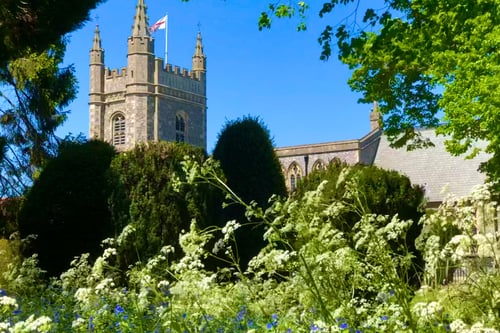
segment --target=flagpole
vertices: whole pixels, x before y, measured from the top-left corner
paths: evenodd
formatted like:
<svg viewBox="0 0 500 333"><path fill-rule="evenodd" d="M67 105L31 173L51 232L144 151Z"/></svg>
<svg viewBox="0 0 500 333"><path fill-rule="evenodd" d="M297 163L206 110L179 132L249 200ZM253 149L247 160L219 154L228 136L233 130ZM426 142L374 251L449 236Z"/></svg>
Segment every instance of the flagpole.
<svg viewBox="0 0 500 333"><path fill-rule="evenodd" d="M168 64L168 29L168 12L165 17L165 65Z"/></svg>

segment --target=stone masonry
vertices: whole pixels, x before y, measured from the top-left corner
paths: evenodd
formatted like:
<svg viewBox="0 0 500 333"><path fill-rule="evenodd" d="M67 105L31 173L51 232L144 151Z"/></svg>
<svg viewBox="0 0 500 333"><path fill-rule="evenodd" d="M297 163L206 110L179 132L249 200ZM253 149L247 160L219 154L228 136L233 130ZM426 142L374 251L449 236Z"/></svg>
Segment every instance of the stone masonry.
<svg viewBox="0 0 500 333"><path fill-rule="evenodd" d="M132 35L128 39L127 67L119 69L105 68L104 51L101 46L100 30L97 25L94 36L93 46L90 52L90 99L89 103L90 123L90 138L103 140L114 144L121 151L132 148L136 143L150 141L183 141L206 149L206 58L203 52L201 33L197 36L191 71L164 63L163 59L154 57L154 40L150 33L144 0L138 0L132 31Z"/></svg>

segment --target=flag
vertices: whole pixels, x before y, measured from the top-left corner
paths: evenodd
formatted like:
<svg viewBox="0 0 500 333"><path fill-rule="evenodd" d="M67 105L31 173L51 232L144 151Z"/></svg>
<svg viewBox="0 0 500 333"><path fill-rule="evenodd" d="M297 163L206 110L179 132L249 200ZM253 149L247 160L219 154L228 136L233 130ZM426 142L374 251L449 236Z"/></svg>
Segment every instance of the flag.
<svg viewBox="0 0 500 333"><path fill-rule="evenodd" d="M150 29L151 32L155 32L157 30L166 29L167 16L164 16L151 26Z"/></svg>

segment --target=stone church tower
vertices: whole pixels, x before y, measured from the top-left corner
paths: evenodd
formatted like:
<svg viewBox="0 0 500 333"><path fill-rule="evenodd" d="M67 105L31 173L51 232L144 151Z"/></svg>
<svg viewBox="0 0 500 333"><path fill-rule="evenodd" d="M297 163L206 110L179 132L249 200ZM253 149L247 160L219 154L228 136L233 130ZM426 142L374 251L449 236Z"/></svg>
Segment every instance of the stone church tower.
<svg viewBox="0 0 500 333"><path fill-rule="evenodd" d="M191 71L164 63L163 59L154 57L154 40L150 33L144 0L138 0L132 31L132 35L128 39L127 66L119 70L104 68L104 51L101 46L99 26L96 26L92 48L90 52L90 89L89 98L90 128L89 138L107 141L112 144L119 150L127 150L139 142L164 140L169 141L186 142L206 149L206 58L203 52L201 33L197 36Z"/></svg>

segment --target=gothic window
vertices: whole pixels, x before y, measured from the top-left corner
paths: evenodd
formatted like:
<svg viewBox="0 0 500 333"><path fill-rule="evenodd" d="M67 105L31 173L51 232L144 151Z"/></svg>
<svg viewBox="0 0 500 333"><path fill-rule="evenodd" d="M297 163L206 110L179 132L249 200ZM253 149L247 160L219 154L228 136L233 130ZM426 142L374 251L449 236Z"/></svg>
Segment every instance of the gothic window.
<svg viewBox="0 0 500 333"><path fill-rule="evenodd" d="M326 170L326 165L324 161L320 159L316 160L313 166L313 170L315 171L318 170Z"/></svg>
<svg viewBox="0 0 500 333"><path fill-rule="evenodd" d="M117 146L120 145L124 145L126 142L126 125L125 118L122 114L115 115L112 120L112 141L113 145Z"/></svg>
<svg viewBox="0 0 500 333"><path fill-rule="evenodd" d="M298 183L301 179L302 175L302 170L298 164L294 162L293 162L289 168L288 173L289 184L289 188L291 192L294 192Z"/></svg>
<svg viewBox="0 0 500 333"><path fill-rule="evenodd" d="M186 132L186 121L184 116L180 114L176 115L176 142L185 142Z"/></svg>

